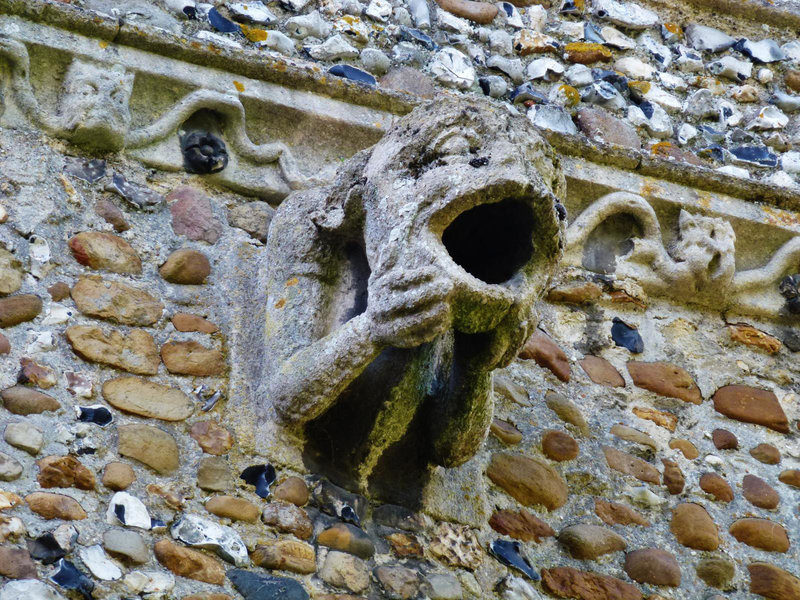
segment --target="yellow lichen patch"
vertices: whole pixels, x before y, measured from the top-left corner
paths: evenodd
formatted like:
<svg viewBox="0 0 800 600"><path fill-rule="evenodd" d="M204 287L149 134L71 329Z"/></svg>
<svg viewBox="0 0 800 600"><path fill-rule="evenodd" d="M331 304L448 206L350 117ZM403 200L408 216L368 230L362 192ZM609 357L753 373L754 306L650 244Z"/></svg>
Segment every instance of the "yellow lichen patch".
<svg viewBox="0 0 800 600"><path fill-rule="evenodd" d="M274 306L275 306L276 309L280 309L284 307L286 303L286 299L284 298L282 298L276 302Z"/></svg>
<svg viewBox="0 0 800 600"><path fill-rule="evenodd" d="M559 88L559 92L565 96L566 102L566 106L569 107L576 106L580 101L580 94L577 89L571 86L566 84L562 84Z"/></svg>
<svg viewBox="0 0 800 600"><path fill-rule="evenodd" d="M76 190L70 181L62 174L60 174L59 179L64 189L67 194L69 201L76 204L80 204L80 199Z"/></svg>
<svg viewBox="0 0 800 600"><path fill-rule="evenodd" d="M584 64L588 64L596 62L609 62L612 58L612 54L610 50L604 46L597 43L575 42L568 44L564 47L565 57L568 61Z"/></svg>
<svg viewBox="0 0 800 600"><path fill-rule="evenodd" d="M800 223L800 218L797 214L768 206L761 206L762 210L766 216L766 222L772 225L792 226L795 229Z"/></svg>
<svg viewBox="0 0 800 600"><path fill-rule="evenodd" d="M265 30L247 26L248 25L241 24L240 26L244 35L250 41L254 43L266 41L267 37L267 31Z"/></svg>
<svg viewBox="0 0 800 600"><path fill-rule="evenodd" d="M107 41L103 40L102 39L99 43L100 48L104 49L108 47L109 43Z"/></svg>
<svg viewBox="0 0 800 600"><path fill-rule="evenodd" d="M646 178L641 184L639 188L639 195L649 199L660 196L664 196L664 190L661 186L657 184L655 180L648 178Z"/></svg>
<svg viewBox="0 0 800 600"><path fill-rule="evenodd" d="M245 91L245 86L240 82L234 79L233 84L237 91L241 93Z"/></svg>
<svg viewBox="0 0 800 600"><path fill-rule="evenodd" d="M288 287L295 286L299 283L299 279L296 277L294 277L287 280L286 285Z"/></svg>
<svg viewBox="0 0 800 600"><path fill-rule="evenodd" d="M648 93L651 88L651 83L646 81L634 80L628 82L628 86L631 91L639 93L643 95Z"/></svg>
<svg viewBox="0 0 800 600"><path fill-rule="evenodd" d="M697 205L702 208L706 210L710 210L712 200L712 196L709 192L705 191L696 191L697 201Z"/></svg>
<svg viewBox="0 0 800 600"><path fill-rule="evenodd" d="M671 153L673 146L669 141L655 143L650 149L651 155L654 156L669 157Z"/></svg>

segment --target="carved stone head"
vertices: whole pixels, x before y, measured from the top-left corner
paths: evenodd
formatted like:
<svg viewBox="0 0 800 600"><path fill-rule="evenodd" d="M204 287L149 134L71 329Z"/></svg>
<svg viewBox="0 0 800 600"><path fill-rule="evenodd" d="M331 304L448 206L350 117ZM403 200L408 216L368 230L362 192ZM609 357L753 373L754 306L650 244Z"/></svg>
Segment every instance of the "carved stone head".
<svg viewBox="0 0 800 600"><path fill-rule="evenodd" d="M73 143L101 151L114 151L123 147L125 136L130 126L129 102L133 87L134 75L118 65L109 66L75 58L71 64L65 77L62 95L59 101L59 114L63 129Z"/></svg>
<svg viewBox="0 0 800 600"><path fill-rule="evenodd" d="M455 282L452 303L455 329L469 334L494 330L505 318L521 320L513 326L522 338L535 324L527 319L560 255L565 212L558 202L566 187L555 155L527 119L487 102L442 98L417 108L412 115L401 119L368 153L359 182L340 178L334 185L334 201L338 196L342 212L362 214L366 258L373 272L389 261L410 269L433 264ZM514 357L515 348L505 362Z"/></svg>

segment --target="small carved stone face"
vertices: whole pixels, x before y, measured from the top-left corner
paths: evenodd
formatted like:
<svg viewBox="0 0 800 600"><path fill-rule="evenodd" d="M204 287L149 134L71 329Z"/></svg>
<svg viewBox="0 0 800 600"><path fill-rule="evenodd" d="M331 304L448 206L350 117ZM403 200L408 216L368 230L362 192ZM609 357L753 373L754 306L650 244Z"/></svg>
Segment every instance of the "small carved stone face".
<svg viewBox="0 0 800 600"><path fill-rule="evenodd" d="M373 148L366 170L369 189L365 205L368 232L380 232L366 240L367 258L374 271L397 246L400 252L399 263L411 268L432 264L452 278L455 289L452 300L455 328L468 333L491 330L499 324L513 307L531 307L551 269L543 266L558 259L561 229L556 203L564 187L554 157L529 122L488 105L438 102L418 110L430 112L407 128L396 127Z"/></svg>
<svg viewBox="0 0 800 600"><path fill-rule="evenodd" d="M59 113L63 127L74 143L104 151L119 150L124 144L124 138L130 126L129 102L133 87L134 75L119 66L108 67L75 58L70 66L64 80L63 93L59 105Z"/></svg>
<svg viewBox="0 0 800 600"><path fill-rule="evenodd" d="M181 136L181 148L184 159L184 167L188 173L205 174L216 173L224 170L228 163L228 156L225 144L220 138L208 132L194 131Z"/></svg>

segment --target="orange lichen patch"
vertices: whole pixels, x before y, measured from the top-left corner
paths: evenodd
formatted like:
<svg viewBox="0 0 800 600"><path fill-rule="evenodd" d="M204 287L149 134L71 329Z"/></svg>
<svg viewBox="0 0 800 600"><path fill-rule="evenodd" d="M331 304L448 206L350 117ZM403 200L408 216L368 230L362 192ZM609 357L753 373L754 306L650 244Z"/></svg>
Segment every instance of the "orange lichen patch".
<svg viewBox="0 0 800 600"><path fill-rule="evenodd" d="M796 213L794 213L768 206L761 206L762 210L766 216L766 222L771 225L794 226L800 225L800 216Z"/></svg>
<svg viewBox="0 0 800 600"><path fill-rule="evenodd" d="M294 277L287 280L286 285L288 287L294 286L298 284L300 280L296 277Z"/></svg>
<svg viewBox="0 0 800 600"><path fill-rule="evenodd" d="M589 64L597 62L608 62L612 60L613 56L610 50L601 44L584 42L576 42L567 44L564 48L564 55L566 59L572 62L584 64Z"/></svg>
<svg viewBox="0 0 800 600"><path fill-rule="evenodd" d="M245 86L240 82L234 79L233 84L237 91L241 93L245 91Z"/></svg>
<svg viewBox="0 0 800 600"><path fill-rule="evenodd" d="M759 349L771 354L775 354L780 351L782 344L778 339L745 323L727 324L730 335L732 341L742 343Z"/></svg>
<svg viewBox="0 0 800 600"><path fill-rule="evenodd" d="M104 40L102 40L99 42L99 46L102 50L103 49L107 48L109 44L108 41Z"/></svg>
<svg viewBox="0 0 800 600"><path fill-rule="evenodd" d="M280 309L284 307L286 303L286 299L284 298L282 298L276 302L275 307L275 308Z"/></svg>
<svg viewBox="0 0 800 600"><path fill-rule="evenodd" d="M580 101L580 94L577 89L571 86L566 84L562 84L559 88L559 92L563 94L566 98L568 107L576 106Z"/></svg>
<svg viewBox="0 0 800 600"><path fill-rule="evenodd" d="M260 42L266 41L267 37L267 31L265 30L247 26L248 25L241 24L240 26L245 37L250 41L255 43Z"/></svg>
<svg viewBox="0 0 800 600"><path fill-rule="evenodd" d="M678 417L671 413L647 407L635 407L631 410L637 417L654 422L657 425L665 428L671 432L674 432L677 426L678 421Z"/></svg>
<svg viewBox="0 0 800 600"><path fill-rule="evenodd" d="M683 31L679 24L669 22L667 23L663 23L663 28L674 35L681 37L683 36Z"/></svg>
<svg viewBox="0 0 800 600"><path fill-rule="evenodd" d="M650 91L651 87L651 83L646 81L635 80L628 82L628 86L631 91L637 92L641 94L646 94Z"/></svg>

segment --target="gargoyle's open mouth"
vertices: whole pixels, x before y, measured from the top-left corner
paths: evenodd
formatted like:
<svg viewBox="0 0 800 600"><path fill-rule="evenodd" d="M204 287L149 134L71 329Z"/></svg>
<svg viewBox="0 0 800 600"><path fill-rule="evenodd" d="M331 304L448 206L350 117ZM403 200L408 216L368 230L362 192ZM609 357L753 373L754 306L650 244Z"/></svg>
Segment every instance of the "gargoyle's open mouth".
<svg viewBox="0 0 800 600"><path fill-rule="evenodd" d="M508 198L498 202L479 205L467 210L454 219L442 234L442 241L452 260L471 275L488 284L497 284L509 281L533 256L533 237L535 220L532 208L528 202L517 198Z"/></svg>

